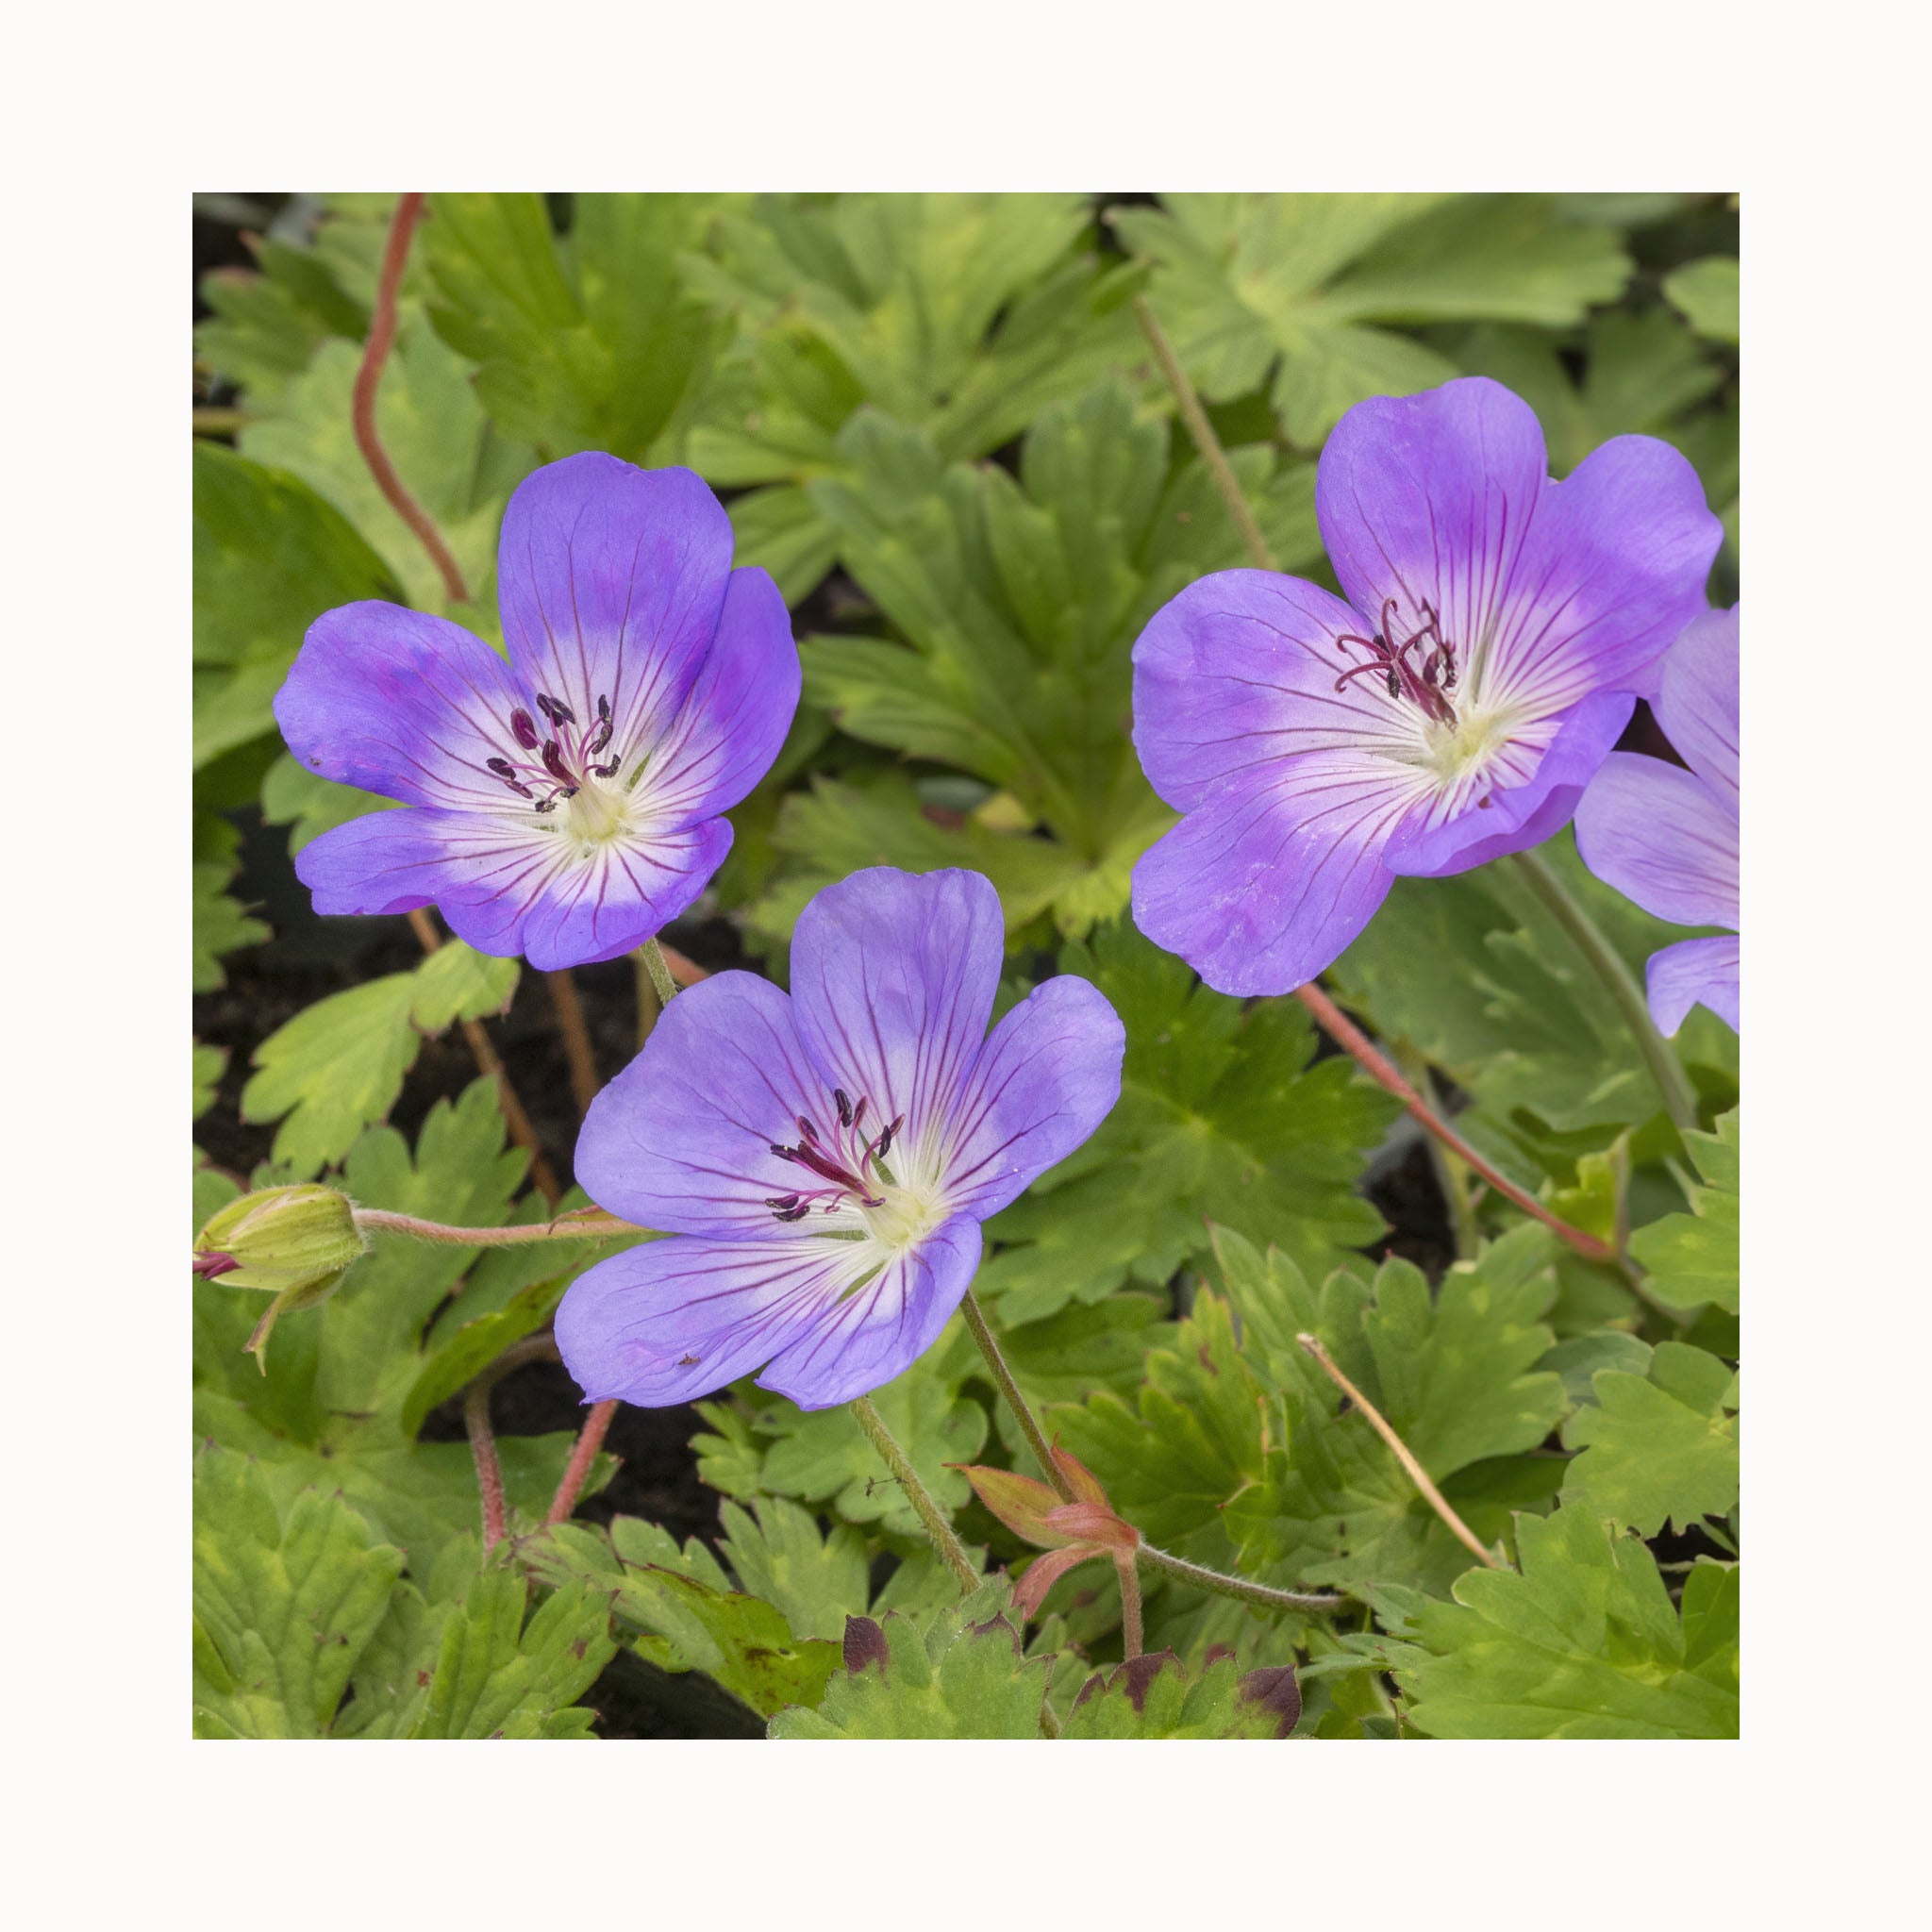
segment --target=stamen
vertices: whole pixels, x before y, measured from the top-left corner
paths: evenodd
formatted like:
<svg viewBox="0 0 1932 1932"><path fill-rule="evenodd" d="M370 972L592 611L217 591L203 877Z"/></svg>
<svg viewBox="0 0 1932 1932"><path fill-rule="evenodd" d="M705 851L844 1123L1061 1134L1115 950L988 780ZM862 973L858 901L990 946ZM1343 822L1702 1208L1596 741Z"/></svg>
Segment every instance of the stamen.
<svg viewBox="0 0 1932 1932"><path fill-rule="evenodd" d="M807 1117L801 1115L796 1118L796 1126L805 1140L814 1145L818 1143L820 1138L814 1126Z"/></svg>
<svg viewBox="0 0 1932 1932"><path fill-rule="evenodd" d="M841 1126L849 1127L853 1124L854 1115L850 1099L842 1088L834 1089L834 1098Z"/></svg>
<svg viewBox="0 0 1932 1932"><path fill-rule="evenodd" d="M575 722L574 713L569 707L544 693L538 693L536 703L555 729L559 729Z"/></svg>
<svg viewBox="0 0 1932 1932"><path fill-rule="evenodd" d="M555 739L545 741L542 748L541 761L546 771L562 785L575 789L573 783L573 774L563 760L560 747Z"/></svg>
<svg viewBox="0 0 1932 1932"><path fill-rule="evenodd" d="M534 722L526 710L517 708L510 715L509 723L511 730L519 744L528 750L537 750L540 741Z"/></svg>

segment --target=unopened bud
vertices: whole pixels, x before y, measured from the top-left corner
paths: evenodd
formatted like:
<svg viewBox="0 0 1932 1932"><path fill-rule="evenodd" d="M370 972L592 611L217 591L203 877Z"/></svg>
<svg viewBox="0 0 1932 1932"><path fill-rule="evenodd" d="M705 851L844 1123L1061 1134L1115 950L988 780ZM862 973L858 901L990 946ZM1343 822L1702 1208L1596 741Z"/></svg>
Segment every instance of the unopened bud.
<svg viewBox="0 0 1932 1932"><path fill-rule="evenodd" d="M356 1224L350 1201L339 1191L314 1183L258 1191L237 1198L210 1219L193 1242L192 1271L199 1277L220 1279L225 1286L267 1291L275 1296L246 1345L266 1374L264 1355L269 1336L280 1313L315 1306L331 1294L369 1244Z"/></svg>

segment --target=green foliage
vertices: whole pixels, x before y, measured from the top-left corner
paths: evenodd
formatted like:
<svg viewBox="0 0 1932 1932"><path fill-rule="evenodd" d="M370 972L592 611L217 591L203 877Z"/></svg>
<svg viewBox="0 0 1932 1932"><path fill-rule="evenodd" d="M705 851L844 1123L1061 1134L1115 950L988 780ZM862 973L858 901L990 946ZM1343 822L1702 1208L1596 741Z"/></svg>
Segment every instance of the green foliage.
<svg viewBox="0 0 1932 1932"><path fill-rule="evenodd" d="M596 1591L622 1622L641 1634L633 1641L638 1653L666 1671L703 1670L752 1708L768 1716L789 1703L815 1704L839 1658L835 1643L796 1640L783 1612L758 1597L737 1592L708 1550L693 1538L681 1553L667 1531L635 1519L618 1518L608 1533L578 1524L553 1524L523 1547L533 1573L551 1582Z"/></svg>
<svg viewBox="0 0 1932 1932"><path fill-rule="evenodd" d="M1218 1236L1217 1252L1233 1306L1241 1318L1248 1373L1269 1392L1271 1439L1252 1486L1227 1498L1224 1518L1243 1571L1282 1586L1402 1584L1440 1591L1474 1561L1417 1491L1390 1450L1294 1338L1311 1332L1382 1414L1477 1536L1491 1540L1507 1528L1511 1511L1546 1503L1558 1485L1562 1464L1533 1454L1570 1407L1560 1376L1541 1365L1554 1341L1542 1320L1557 1293L1548 1236L1526 1224L1449 1271L1433 1299L1421 1273L1400 1259L1384 1262L1372 1286L1339 1271L1317 1292L1285 1255L1262 1254L1230 1231Z"/></svg>
<svg viewBox="0 0 1932 1932"><path fill-rule="evenodd" d="M263 820L272 824L291 824L289 846L291 858L320 834L372 810L399 808L398 802L353 787L334 783L308 770L285 751L272 764L262 781L260 798Z"/></svg>
<svg viewBox="0 0 1932 1932"><path fill-rule="evenodd" d="M1688 1574L1681 1610L1674 1606L1648 1550L1582 1508L1567 1506L1546 1520L1524 1516L1517 1527L1523 1572L1472 1570L1454 1585L1454 1605L1412 1599L1406 1632L1415 1642L1396 1657L1396 1681L1412 1701L1408 1720L1430 1736L1448 1738L1728 1738L1738 1736L1738 1573L1734 1567L1701 1563Z"/></svg>
<svg viewBox="0 0 1932 1932"><path fill-rule="evenodd" d="M895 1535L923 1537L916 1514L843 1405L807 1413L786 1400L755 1393L748 1417L717 1404L700 1405L700 1411L721 1433L693 1439L701 1474L710 1485L741 1499L759 1492L826 1505L847 1523L876 1525ZM948 1511L963 1507L970 1495L970 1484L947 1464L972 1462L986 1442L987 1412L958 1390L979 1360L964 1324L956 1316L933 1346L898 1377L870 1394L881 1418L933 1497Z"/></svg>
<svg viewBox="0 0 1932 1932"><path fill-rule="evenodd" d="M556 234L542 196L535 193L444 193L432 196L422 245L433 287L430 316L442 340L479 367L475 394L502 434L535 446L546 461L590 448L645 463L709 358L717 327L684 290L675 263L718 204L712 196L591 193L574 198L568 233Z"/></svg>
<svg viewBox="0 0 1932 1932"><path fill-rule="evenodd" d="M1291 1733L1302 1707L1292 1670L1285 1667L1242 1674L1234 1657L1220 1657L1192 1678L1173 1652L1159 1652L1122 1664L1105 1678L1093 1676L1082 1687L1061 1732L1065 1739L1245 1738L1285 1738Z"/></svg>
<svg viewBox="0 0 1932 1932"><path fill-rule="evenodd" d="M534 449L505 438L492 427L472 381L474 365L446 346L418 311L404 318L377 393L376 426L382 445L407 488L435 524L466 579L474 602L487 612L494 575L497 529L508 493L537 461ZM441 610L448 600L442 580L419 538L402 521L381 491L353 434L352 391L362 355L360 343L339 337L324 343L272 412L258 412L237 440L244 458L299 479L341 512L369 541L413 608Z"/></svg>
<svg viewBox="0 0 1932 1932"><path fill-rule="evenodd" d="M840 802L891 862L977 863L1000 887L1014 926L1049 910L1062 933L1077 934L1125 908L1131 864L1173 818L1142 778L1124 725L1131 705L1130 650L1148 616L1197 575L1243 561L1241 542L1198 462L1171 475L1169 430L1138 409L1126 387L1112 382L1042 411L1025 440L1018 480L994 464L946 466L932 436L865 409L836 439L837 470L808 487L850 572L900 638L812 637L802 647L808 694L850 735L901 755L952 766L989 788L973 821L942 828L900 808L870 813L858 799ZM1313 558L1312 472L1256 446L1234 458L1288 566ZM854 848L853 832L824 793L780 821L778 844L807 861L807 890L841 874ZM793 885L754 915L782 936L800 898Z"/></svg>
<svg viewBox="0 0 1932 1932"><path fill-rule="evenodd" d="M240 832L229 822L209 813L196 814L192 878L192 990L196 992L211 991L226 983L220 962L221 957L271 937L266 924L248 915L225 890L240 867Z"/></svg>
<svg viewBox="0 0 1932 1932"><path fill-rule="evenodd" d="M1315 445L1346 409L1372 393L1404 393L1434 386L1458 373L1454 363L1387 325L1490 319L1551 326L1580 322L1589 307L1617 299L1630 272L1630 261L1608 230L1561 222L1549 201L1530 196L1414 194L1220 194L1166 195L1161 209L1121 209L1110 218L1124 245L1155 265L1150 299L1191 377L1210 400L1237 397L1267 382L1286 436L1296 443Z"/></svg>
<svg viewBox="0 0 1932 1932"><path fill-rule="evenodd" d="M1563 1502L1655 1537L1669 1520L1680 1530L1706 1515L1724 1516L1739 1498L1738 1376L1724 1361L1698 1348L1666 1341L1657 1346L1644 1374L1605 1370L1594 1377L1595 1404L1579 1408L1563 1430L1566 1446L1582 1451L1564 1474Z"/></svg>
<svg viewBox="0 0 1932 1932"><path fill-rule="evenodd" d="M403 1562L401 1552L378 1542L365 1523L341 1498L305 1488L279 1510L262 1471L248 1457L211 1446L197 1459L194 1485L195 1735L225 1738L318 1737L326 1734L358 1660L384 1617Z"/></svg>
<svg viewBox="0 0 1932 1932"><path fill-rule="evenodd" d="M1740 339L1740 263L1735 257L1709 257L1685 265L1665 277L1662 286L1665 296L1701 336L1735 346Z"/></svg>
<svg viewBox="0 0 1932 1932"><path fill-rule="evenodd" d="M1059 970L1090 979L1108 997L1126 1026L1122 1101L1093 1138L988 1226L1003 1249L981 1270L980 1293L1001 1298L1002 1320L1012 1325L1052 1313L1073 1301L1098 1301L1130 1279L1157 1288L1208 1253L1208 1220L1238 1227L1255 1241L1281 1245L1308 1272L1322 1275L1380 1232L1380 1217L1354 1192L1363 1155L1379 1141L1398 1109L1381 1091L1357 1079L1345 1058L1312 1064L1317 1042L1312 1022L1297 1001L1246 1003L1210 991L1180 959L1158 950L1124 921L1061 951Z"/></svg>
<svg viewBox="0 0 1932 1932"><path fill-rule="evenodd" d="M275 1141L275 1160L295 1178L308 1178L343 1155L363 1127L387 1116L425 1035L441 1032L456 1021L507 1010L521 971L518 960L481 957L460 941L450 940L411 973L390 974L324 998L276 1030L255 1050L257 1072L242 1091L241 1108L244 1121L282 1121Z"/></svg>
<svg viewBox="0 0 1932 1932"><path fill-rule="evenodd" d="M1740 1301L1740 1158L1738 1111L1734 1109L1717 1120L1715 1136L1688 1131L1683 1137L1686 1150L1704 1185L1690 1189L1690 1212L1667 1215L1637 1231L1630 1243L1633 1257L1649 1272L1651 1291L1671 1306L1687 1309L1707 1302L1735 1314Z"/></svg>
<svg viewBox="0 0 1932 1932"><path fill-rule="evenodd" d="M193 763L200 766L275 729L269 702L282 682L310 622L335 606L365 598L393 598L397 591L382 560L348 522L305 484L212 445L197 441L193 453Z"/></svg>
<svg viewBox="0 0 1932 1932"><path fill-rule="evenodd" d="M779 1739L898 1738L1038 1738L1047 1678L1046 1659L1024 1657L1016 1618L1008 1618L1010 1590L1003 1581L987 1584L963 1602L919 1621L893 1611L877 1623L855 1619L844 1639L848 1668L832 1674L817 1709L792 1707L780 1710L770 1724L770 1736Z"/></svg>

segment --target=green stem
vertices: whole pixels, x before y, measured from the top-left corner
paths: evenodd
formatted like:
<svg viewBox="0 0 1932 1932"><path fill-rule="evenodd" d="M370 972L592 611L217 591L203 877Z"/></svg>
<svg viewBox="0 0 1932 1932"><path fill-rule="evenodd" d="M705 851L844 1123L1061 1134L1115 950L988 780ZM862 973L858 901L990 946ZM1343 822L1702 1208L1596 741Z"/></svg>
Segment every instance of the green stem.
<svg viewBox="0 0 1932 1932"><path fill-rule="evenodd" d="M492 1227L467 1227L438 1223L390 1210L357 1208L352 1211L356 1226L366 1232L397 1234L439 1244L479 1247L519 1245L550 1241L580 1241L647 1232L598 1209L582 1210L544 1224L521 1224Z"/></svg>
<svg viewBox="0 0 1932 1932"><path fill-rule="evenodd" d="M1181 366L1170 341L1144 296L1135 297L1133 309L1176 401L1178 410L1241 537L1257 567L1273 572L1277 566L1198 396Z"/></svg>
<svg viewBox="0 0 1932 1932"><path fill-rule="evenodd" d="M863 1395L848 1405L856 1420L904 1491L935 1550L951 1570L965 1594L978 1589L984 1580L973 1567L958 1538L869 1399Z"/></svg>
<svg viewBox="0 0 1932 1932"><path fill-rule="evenodd" d="M1680 1061L1653 1022L1644 992L1621 957L1543 858L1533 850L1515 853L1513 860L1531 888L1604 984L1634 1036L1671 1118L1681 1130L1698 1126L1697 1098Z"/></svg>
<svg viewBox="0 0 1932 1932"><path fill-rule="evenodd" d="M1347 1596L1326 1592L1296 1592L1284 1591L1209 1570L1142 1542L1136 1552L1139 1560L1213 1593L1280 1608L1302 1610L1334 1610L1349 1603Z"/></svg>
<svg viewBox="0 0 1932 1932"><path fill-rule="evenodd" d="M639 950L660 1007L666 1007L678 991L656 937L646 941Z"/></svg>
<svg viewBox="0 0 1932 1932"><path fill-rule="evenodd" d="M1047 1481L1064 1503L1076 1499L1069 1481L1051 1454L1049 1443L1038 1420L1017 1384L973 1293L968 1290L960 1309L999 1389L1020 1426Z"/></svg>
<svg viewBox="0 0 1932 1932"><path fill-rule="evenodd" d="M1114 1556L1120 1583L1123 1607L1124 1657L1130 1659L1141 1654L1143 1647L1142 1608L1137 1564L1133 1554L1123 1551Z"/></svg>

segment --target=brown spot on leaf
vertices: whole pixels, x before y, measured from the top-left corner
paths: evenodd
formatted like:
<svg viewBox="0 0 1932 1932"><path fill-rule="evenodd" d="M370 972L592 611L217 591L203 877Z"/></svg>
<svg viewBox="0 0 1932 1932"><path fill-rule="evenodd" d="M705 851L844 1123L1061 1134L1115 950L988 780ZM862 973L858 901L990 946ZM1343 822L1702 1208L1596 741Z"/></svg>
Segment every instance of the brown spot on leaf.
<svg viewBox="0 0 1932 1932"><path fill-rule="evenodd" d="M1109 1681L1109 1688L1124 1683L1126 1693L1137 1713L1143 1713L1149 1687L1161 1671L1169 1665L1184 1673L1184 1669L1175 1654L1171 1649L1152 1654L1144 1653L1124 1661L1115 1669Z"/></svg>
<svg viewBox="0 0 1932 1932"><path fill-rule="evenodd" d="M573 1656L579 1660L584 1659L587 1655L588 1647L588 1640L580 1638L573 1642L570 1648Z"/></svg>
<svg viewBox="0 0 1932 1932"><path fill-rule="evenodd" d="M1246 1674L1238 1687L1238 1701L1243 1705L1258 1705L1275 1716L1274 1737L1284 1740L1291 1735L1301 1715L1302 1698L1292 1666L1260 1668Z"/></svg>
<svg viewBox="0 0 1932 1932"><path fill-rule="evenodd" d="M1015 1657L1024 1657L1024 1643L1020 1632L1005 1617L996 1617L984 1623L967 1626L967 1634L974 1636L989 1635L996 1630L1004 1630L1009 1641Z"/></svg>
<svg viewBox="0 0 1932 1932"><path fill-rule="evenodd" d="M868 1617L847 1616L842 1641L842 1662L848 1674L856 1674L874 1661L884 1674L890 1655L887 1640L880 1624Z"/></svg>
<svg viewBox="0 0 1932 1932"><path fill-rule="evenodd" d="M1206 1655L1204 1667L1209 1667L1223 1658L1233 1658L1237 1654L1233 1646L1219 1641L1210 1645Z"/></svg>
<svg viewBox="0 0 1932 1932"><path fill-rule="evenodd" d="M418 1688L425 1688L431 1683L431 1674L419 1668L415 1673Z"/></svg>

